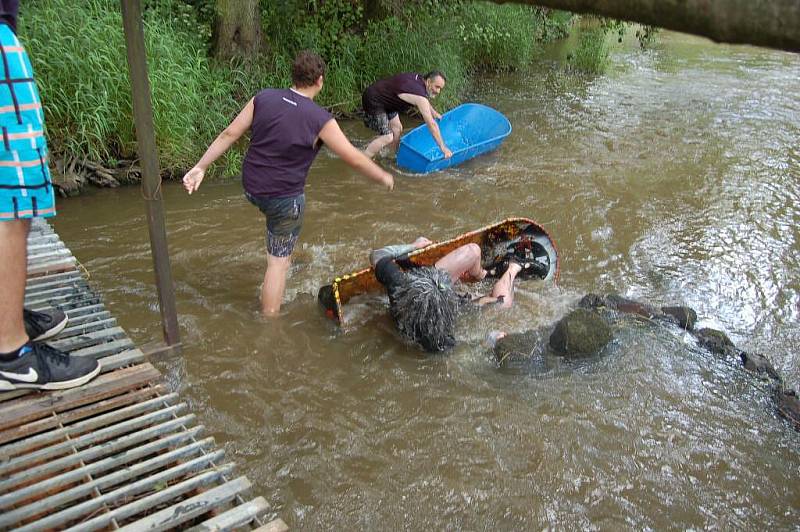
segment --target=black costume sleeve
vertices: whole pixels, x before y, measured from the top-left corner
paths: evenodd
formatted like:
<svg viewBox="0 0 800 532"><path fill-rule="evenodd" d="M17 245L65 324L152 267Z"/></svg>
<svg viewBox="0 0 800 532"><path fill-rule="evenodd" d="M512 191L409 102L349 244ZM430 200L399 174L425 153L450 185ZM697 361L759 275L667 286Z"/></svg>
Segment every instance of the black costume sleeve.
<svg viewBox="0 0 800 532"><path fill-rule="evenodd" d="M377 262L374 269L377 280L390 292L402 283L406 274L396 263L391 257L384 257Z"/></svg>

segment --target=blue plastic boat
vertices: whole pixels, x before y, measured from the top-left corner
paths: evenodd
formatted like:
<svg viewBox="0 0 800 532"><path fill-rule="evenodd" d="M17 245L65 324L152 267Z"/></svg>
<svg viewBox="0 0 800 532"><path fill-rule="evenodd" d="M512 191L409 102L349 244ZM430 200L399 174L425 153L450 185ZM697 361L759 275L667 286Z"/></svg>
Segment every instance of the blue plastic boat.
<svg viewBox="0 0 800 532"><path fill-rule="evenodd" d="M469 103L459 106L444 114L438 123L443 140L453 154L450 159L444 159L443 155L433 138L427 126L423 124L402 137L397 154L397 164L401 167L416 173L428 173L441 170L461 163L483 153L496 149L511 132L511 124L503 114L485 105Z"/></svg>

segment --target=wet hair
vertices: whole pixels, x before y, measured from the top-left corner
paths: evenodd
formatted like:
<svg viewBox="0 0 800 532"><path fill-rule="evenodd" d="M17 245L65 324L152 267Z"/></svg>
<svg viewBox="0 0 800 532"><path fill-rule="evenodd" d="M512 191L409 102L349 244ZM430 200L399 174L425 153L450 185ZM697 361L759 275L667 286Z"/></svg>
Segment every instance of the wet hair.
<svg viewBox="0 0 800 532"><path fill-rule="evenodd" d="M316 83L317 79L325 74L327 68L324 60L317 54L309 50L302 50L297 55L292 66L292 83L298 88L308 87Z"/></svg>
<svg viewBox="0 0 800 532"><path fill-rule="evenodd" d="M445 75L442 71L438 70L432 70L427 73L423 76L425 80L427 80L431 79L431 80L436 77L441 77L447 83L447 79Z"/></svg>
<svg viewBox="0 0 800 532"><path fill-rule="evenodd" d="M453 288L451 279L448 273L433 267L423 267L407 271L406 282L396 288L393 294L391 310L396 322L398 330L403 337L430 352L444 351L456 345L454 333L459 307L459 299Z"/></svg>

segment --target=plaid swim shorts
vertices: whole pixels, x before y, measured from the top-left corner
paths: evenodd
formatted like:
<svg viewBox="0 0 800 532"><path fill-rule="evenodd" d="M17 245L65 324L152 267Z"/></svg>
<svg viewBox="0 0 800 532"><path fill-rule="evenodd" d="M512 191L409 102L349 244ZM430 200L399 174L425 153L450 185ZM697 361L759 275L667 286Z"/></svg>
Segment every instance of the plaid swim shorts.
<svg viewBox="0 0 800 532"><path fill-rule="evenodd" d="M0 70L0 126L2 134L2 143L0 147L0 220L11 220L21 218L50 217L55 215L54 193L48 163L48 154L44 131L43 111L29 58L12 29L7 24L0 24L0 50L3 66Z"/></svg>
<svg viewBox="0 0 800 532"><path fill-rule="evenodd" d="M394 117L398 116L397 112L388 113L384 112L378 112L374 114L365 111L365 113L363 121L366 126L381 135L387 135L392 133L389 123Z"/></svg>
<svg viewBox="0 0 800 532"><path fill-rule="evenodd" d="M245 191L245 195L250 202L259 208L266 218L267 238L267 250L270 255L277 257L287 257L291 255L298 239L302 226L305 208L305 197L304 193L294 196L282 198L270 198L254 196Z"/></svg>

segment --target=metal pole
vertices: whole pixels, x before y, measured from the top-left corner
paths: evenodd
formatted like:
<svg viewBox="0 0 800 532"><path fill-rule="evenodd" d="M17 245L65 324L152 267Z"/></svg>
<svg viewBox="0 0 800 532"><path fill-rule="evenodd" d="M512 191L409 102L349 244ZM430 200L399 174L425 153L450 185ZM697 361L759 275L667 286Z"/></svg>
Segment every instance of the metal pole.
<svg viewBox="0 0 800 532"><path fill-rule="evenodd" d="M121 0L122 13L133 101L133 108L139 156L142 169L142 189L145 200L149 232L164 338L168 345L179 344L179 334L174 289L171 275L163 206L160 187L161 181L153 123L149 84L146 61L140 0Z"/></svg>

